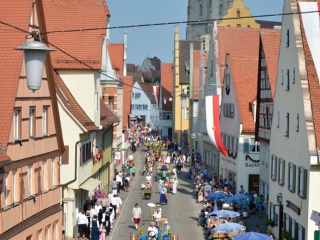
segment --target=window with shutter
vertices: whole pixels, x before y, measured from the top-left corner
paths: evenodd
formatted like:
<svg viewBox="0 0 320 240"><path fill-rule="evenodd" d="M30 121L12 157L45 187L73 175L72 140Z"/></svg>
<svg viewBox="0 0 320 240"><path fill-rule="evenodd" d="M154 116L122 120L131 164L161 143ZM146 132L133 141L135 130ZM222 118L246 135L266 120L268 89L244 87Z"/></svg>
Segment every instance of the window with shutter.
<svg viewBox="0 0 320 240"><path fill-rule="evenodd" d="M289 91L290 89L290 71L291 70L287 69L287 74L286 72L287 77L286 84L286 91Z"/></svg>
<svg viewBox="0 0 320 240"><path fill-rule="evenodd" d="M299 180L298 193L299 197L303 198L304 199L306 198L307 182L307 170L302 167L299 167L299 168L298 172L299 176L298 182Z"/></svg>
<svg viewBox="0 0 320 240"><path fill-rule="evenodd" d="M285 173L285 160L281 158L279 160L278 177L279 175L278 180L279 185L283 186L284 185Z"/></svg>
<svg viewBox="0 0 320 240"><path fill-rule="evenodd" d="M276 176L277 172L277 158L273 153L271 161L271 179L274 181L276 181L277 175Z"/></svg>
<svg viewBox="0 0 320 240"><path fill-rule="evenodd" d="M294 163L289 163L288 166L289 169L287 170L289 171L288 176L288 187L289 191L293 192L293 193L295 192L296 178L296 165L292 164Z"/></svg>
<svg viewBox="0 0 320 240"><path fill-rule="evenodd" d="M243 147L243 152L245 153L249 153L250 143L250 139L249 138L245 138L244 140Z"/></svg>
<svg viewBox="0 0 320 240"><path fill-rule="evenodd" d="M286 231L289 232L289 237L291 235L292 231L292 224L293 220L291 216L289 216L289 229Z"/></svg>
<svg viewBox="0 0 320 240"><path fill-rule="evenodd" d="M283 227L286 232L287 231L289 230L289 215L285 213L284 214L284 219L283 217L284 221Z"/></svg>
<svg viewBox="0 0 320 240"><path fill-rule="evenodd" d="M234 116L234 104L231 103L230 106L230 117L233 118Z"/></svg>
<svg viewBox="0 0 320 240"><path fill-rule="evenodd" d="M290 119L289 115L290 117L289 113L286 113L286 129L285 136L288 137L289 137L289 120Z"/></svg>
<svg viewBox="0 0 320 240"><path fill-rule="evenodd" d="M299 237L298 232L299 234L299 225L295 220L294 231L294 239L298 239Z"/></svg>

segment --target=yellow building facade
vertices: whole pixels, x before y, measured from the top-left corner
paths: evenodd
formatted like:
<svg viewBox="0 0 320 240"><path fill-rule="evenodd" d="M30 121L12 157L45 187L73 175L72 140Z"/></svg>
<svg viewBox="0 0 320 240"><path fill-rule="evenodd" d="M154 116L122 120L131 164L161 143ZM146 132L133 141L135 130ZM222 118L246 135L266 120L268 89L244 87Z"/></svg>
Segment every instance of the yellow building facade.
<svg viewBox="0 0 320 240"><path fill-rule="evenodd" d="M221 23L217 24L218 26L231 27L254 28L260 28L260 24L256 22L254 18L242 18L245 17L251 16L250 11L250 9L246 8L243 0L235 0L233 3L232 7L228 8L228 13L223 17ZM231 18L237 18L235 19L229 19Z"/></svg>

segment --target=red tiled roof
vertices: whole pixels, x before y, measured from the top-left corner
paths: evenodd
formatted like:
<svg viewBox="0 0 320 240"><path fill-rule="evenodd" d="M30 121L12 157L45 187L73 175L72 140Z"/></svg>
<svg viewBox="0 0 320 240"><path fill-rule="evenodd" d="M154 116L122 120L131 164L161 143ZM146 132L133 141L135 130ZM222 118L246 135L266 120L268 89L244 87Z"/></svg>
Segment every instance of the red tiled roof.
<svg viewBox="0 0 320 240"><path fill-rule="evenodd" d="M167 98L166 104L165 105L163 101L162 104L162 109L171 111L172 109L172 105L173 101L169 101L170 96L172 99L173 95L172 93L173 91L173 64L171 63L161 63L161 74L162 94L162 98Z"/></svg>
<svg viewBox="0 0 320 240"><path fill-rule="evenodd" d="M153 86L157 85L154 83L149 83L139 82L139 86L140 85L142 89L146 94L149 98L152 104L157 104L155 98L154 94L153 93Z"/></svg>
<svg viewBox="0 0 320 240"><path fill-rule="evenodd" d="M199 91L200 79L200 50L194 50L194 61L193 59L194 65L194 100L198 100Z"/></svg>
<svg viewBox="0 0 320 240"><path fill-rule="evenodd" d="M109 43L108 46L108 51L110 55L112 66L113 69L119 69L119 73L121 77L123 75L124 59L124 44L122 43Z"/></svg>
<svg viewBox="0 0 320 240"><path fill-rule="evenodd" d="M13 50L13 48L23 45L26 41L26 33L14 29L4 25L0 25L0 30L2 33L0 40L0 78L2 85L1 84L0 101L0 143L2 143L3 148L6 149L9 137L12 121L14 105L15 101L23 56L22 51ZM1 5L0 11L1 21L11 24L22 29L28 30L29 19L33 0L18 1L20 0L13 0ZM3 159L2 156L0 161Z"/></svg>
<svg viewBox="0 0 320 240"><path fill-rule="evenodd" d="M100 99L100 125L102 126L106 126L112 123L119 122L120 120L106 105L103 101L101 97Z"/></svg>
<svg viewBox="0 0 320 240"><path fill-rule="evenodd" d="M229 66L232 78L232 82L234 86L234 89L236 98L237 106L240 118L240 122L242 125L242 132L249 133L255 133L255 125L252 111L250 105L251 101L256 98L257 91L258 67L258 50L256 56L251 58L245 57L234 57L230 56ZM248 91L248 87L250 87L250 91Z"/></svg>
<svg viewBox="0 0 320 240"><path fill-rule="evenodd" d="M122 120L123 126L123 130L127 130L128 122L128 117L131 113L131 99L132 93L133 77L131 76L122 76L120 79L127 84L123 84L123 116Z"/></svg>
<svg viewBox="0 0 320 240"><path fill-rule="evenodd" d="M100 129L94 124L94 123L88 116L78 103L63 81L57 73L58 72L54 71L54 79L56 87L56 92L59 98L64 106L81 125L88 131L92 131ZM115 114L112 113L101 100L100 103L101 103L100 108L100 116L101 120L100 124L101 126L105 126L111 123L119 121Z"/></svg>
<svg viewBox="0 0 320 240"><path fill-rule="evenodd" d="M104 0L78 0L77 2L71 1L63 1L45 0L43 3L46 26L48 32L56 30L64 30L106 27L106 22L107 18L110 14ZM80 60L96 69L101 69L101 64L102 38L105 37L106 30L97 30L93 31L83 31L63 33L52 33L47 35L48 41L75 57ZM57 69L61 68L74 69L87 69L89 68L71 58L60 51L51 52L52 63L53 67Z"/></svg>
<svg viewBox="0 0 320 240"><path fill-rule="evenodd" d="M220 79L222 82L224 71L223 66L225 65L225 61L226 53L228 52L234 57L239 57L243 56L250 57L258 57L259 41L259 37L260 29L247 28L227 27L218 27L218 58L220 69L219 68Z"/></svg>
<svg viewBox="0 0 320 240"><path fill-rule="evenodd" d="M272 96L274 97L277 78L278 64L278 60L280 48L281 32L281 30L271 29L261 29L260 34L263 47L265 55L268 73Z"/></svg>

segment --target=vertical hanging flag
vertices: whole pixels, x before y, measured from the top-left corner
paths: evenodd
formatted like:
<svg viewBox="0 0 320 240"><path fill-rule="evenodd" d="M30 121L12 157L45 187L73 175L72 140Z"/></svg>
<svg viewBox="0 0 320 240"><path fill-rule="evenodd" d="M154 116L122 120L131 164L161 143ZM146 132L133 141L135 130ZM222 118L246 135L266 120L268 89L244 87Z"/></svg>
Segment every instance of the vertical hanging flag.
<svg viewBox="0 0 320 240"><path fill-rule="evenodd" d="M159 91L159 86L153 86L153 93L157 95L158 97Z"/></svg>
<svg viewBox="0 0 320 240"><path fill-rule="evenodd" d="M229 153L228 152L221 138L220 129L219 108L219 95L215 95L211 96L206 96L206 115L207 131L210 139L214 144L219 151L225 156Z"/></svg>
<svg viewBox="0 0 320 240"><path fill-rule="evenodd" d="M319 80L320 78L320 11L320 2L299 2L302 21L308 43L310 50L318 76ZM303 12L313 12L311 13L304 13L303 15Z"/></svg>

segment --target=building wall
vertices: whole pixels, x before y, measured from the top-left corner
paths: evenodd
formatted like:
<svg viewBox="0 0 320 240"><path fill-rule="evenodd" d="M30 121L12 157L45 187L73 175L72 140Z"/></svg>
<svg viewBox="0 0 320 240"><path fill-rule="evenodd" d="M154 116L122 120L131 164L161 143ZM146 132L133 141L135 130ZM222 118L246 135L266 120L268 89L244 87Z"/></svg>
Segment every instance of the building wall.
<svg viewBox="0 0 320 240"><path fill-rule="evenodd" d="M59 70L58 73L74 97L81 107L81 108L85 110L90 119L98 126L101 124L97 120L96 113L99 112L97 108L95 96L95 92L97 91L97 80L99 75L94 73L92 70ZM97 102L100 103L100 101Z"/></svg>
<svg viewBox="0 0 320 240"><path fill-rule="evenodd" d="M310 167L316 157L310 155L309 148L315 141L313 131L307 132L310 127L309 120L314 121L309 117L312 116L310 102L309 91L302 91L302 87L305 83L307 78L306 73L304 52L300 41L301 39L300 24L298 16L284 16L282 29L277 81L276 86L273 121L271 133L270 150L270 155L284 160L286 164L284 174L285 181L282 187L279 183L278 174L274 180L269 180L270 187L269 198L271 203L277 203L277 194L282 192L284 205L289 200L301 209L301 214L299 215L289 208L284 206L284 213L289 215L300 226L305 227L306 235L301 239L311 239L314 231L318 229L311 219L310 221L311 211L318 208L318 204L319 192L316 188L313 183L319 182L319 171ZM307 185L308 190L305 198L299 197L298 189L299 179L298 167L304 167L308 172ZM289 163L293 163L297 167L296 178L296 189L294 193L288 190L288 185ZM291 1L285 0L284 12L289 13L293 11L297 11L296 3ZM286 90L287 82L286 74L287 68L290 72L290 91ZM287 113L289 113L289 135L286 137L287 125ZM299 114L299 129L297 132L297 114ZM287 46L287 30L289 30L289 46ZM275 226L275 231L277 234L279 226ZM279 213L279 208L276 208L276 213ZM295 76L295 80L293 84L293 76ZM295 74L292 73L295 68Z"/></svg>
<svg viewBox="0 0 320 240"><path fill-rule="evenodd" d="M233 0L189 0L187 12L187 17L188 21L194 21L210 19L219 19L223 17L227 12L228 8L232 5ZM213 27L212 21L207 23L197 23L191 24L193 23L187 25L186 36L186 40L199 40L203 34L204 35L210 33ZM202 14L200 14L200 5L202 5Z"/></svg>
<svg viewBox="0 0 320 240"><path fill-rule="evenodd" d="M143 91L138 82L136 82L132 91L132 96L136 93L140 93L140 98L134 98L133 96L131 101L132 105L147 105L147 109L145 110L131 109L131 111L132 115L137 116L145 116L145 122L148 123L153 123L159 122L159 110L157 105L156 104L152 104L147 94Z"/></svg>
<svg viewBox="0 0 320 240"><path fill-rule="evenodd" d="M61 219L62 217L60 205L60 177L59 179L60 168L59 163L60 155L57 142L57 135L54 122L59 120L54 118L52 102L47 79L42 81L41 89L33 93L27 88L25 76L25 64L23 61L13 110L19 109L20 113L18 118L19 136L16 142L14 137L16 120L12 119L7 150L7 154L12 161L10 164L3 164L1 168L0 180L0 239L21 239L21 235L25 238L30 234L34 234L40 230L45 232L45 227L49 224L56 223L56 239L61 239ZM46 118L44 118L43 111L45 107L47 110ZM47 125L46 131L44 132L43 124ZM46 70L42 77L47 78ZM34 113L30 114L30 109L34 109Z"/></svg>
<svg viewBox="0 0 320 240"><path fill-rule="evenodd" d="M254 18L241 18L241 16L251 16L250 11L249 9L245 7L244 2L244 0L234 0L232 7L229 8L227 13L223 18L223 19L219 24L218 22L218 26L223 26L227 27L228 26L233 27L252 28L260 28L260 24L257 23ZM225 19L238 17L239 15L240 19L224 20Z"/></svg>

